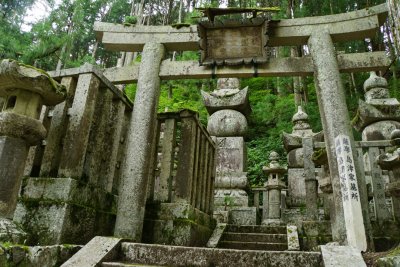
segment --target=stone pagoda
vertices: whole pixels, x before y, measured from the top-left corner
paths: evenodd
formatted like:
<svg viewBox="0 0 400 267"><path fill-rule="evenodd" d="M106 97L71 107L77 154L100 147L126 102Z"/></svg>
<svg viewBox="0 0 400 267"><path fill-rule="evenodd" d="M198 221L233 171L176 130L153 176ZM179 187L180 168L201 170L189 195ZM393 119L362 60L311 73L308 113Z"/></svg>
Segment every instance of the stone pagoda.
<svg viewBox="0 0 400 267"><path fill-rule="evenodd" d="M283 141L286 152L287 150L288 174L288 202L289 206L296 207L305 205L306 199L305 172L304 169L304 161L302 143L302 138L311 138L317 142L323 141L323 132L314 133L309 123L308 115L303 110L301 106L298 106L298 110L292 119L293 124L294 124L292 133L283 133Z"/></svg>
<svg viewBox="0 0 400 267"><path fill-rule="evenodd" d="M390 140L392 131L396 129L400 129L400 102L395 98L391 98L388 89L388 84L385 78L377 76L375 72L371 72L369 78L364 83L365 101L360 99L357 115L353 120L353 124L356 129L361 132L363 141L384 140Z"/></svg>
<svg viewBox="0 0 400 267"><path fill-rule="evenodd" d="M242 214L252 210L252 217L237 215L242 218L252 218L251 221L236 221L236 223L241 223L248 224L255 223L255 211L248 207L248 196L245 190L248 184L246 169L247 154L244 139L247 129L247 121L246 116L250 114L251 110L248 98L248 88L240 89L239 79L233 78L218 79L217 89L210 93L202 91L203 101L210 115L207 128L211 136L214 137L217 145L216 160L216 175L215 186L214 209L218 215L224 214L222 221L227 220L228 213L223 211L232 211L231 215L237 212Z"/></svg>

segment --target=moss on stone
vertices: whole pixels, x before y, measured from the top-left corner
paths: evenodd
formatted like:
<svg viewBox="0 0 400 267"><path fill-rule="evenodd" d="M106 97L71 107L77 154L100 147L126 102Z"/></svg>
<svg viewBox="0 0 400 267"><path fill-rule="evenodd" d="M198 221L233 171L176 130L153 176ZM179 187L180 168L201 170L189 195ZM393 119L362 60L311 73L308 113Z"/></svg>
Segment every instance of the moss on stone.
<svg viewBox="0 0 400 267"><path fill-rule="evenodd" d="M353 126L357 124L360 119L360 112L358 109L354 117L351 121L351 125Z"/></svg>

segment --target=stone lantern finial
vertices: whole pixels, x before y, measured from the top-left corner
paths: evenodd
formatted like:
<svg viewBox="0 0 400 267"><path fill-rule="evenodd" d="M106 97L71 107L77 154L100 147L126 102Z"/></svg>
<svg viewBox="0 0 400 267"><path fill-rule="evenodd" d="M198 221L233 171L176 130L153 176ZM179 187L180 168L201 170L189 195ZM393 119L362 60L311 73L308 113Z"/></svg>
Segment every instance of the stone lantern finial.
<svg viewBox="0 0 400 267"><path fill-rule="evenodd" d="M304 112L301 106L298 106L298 110L296 114L292 117L292 122L294 123L293 130L292 134L302 136L302 137L314 135L313 134L310 124L308 123L309 121L308 114Z"/></svg>

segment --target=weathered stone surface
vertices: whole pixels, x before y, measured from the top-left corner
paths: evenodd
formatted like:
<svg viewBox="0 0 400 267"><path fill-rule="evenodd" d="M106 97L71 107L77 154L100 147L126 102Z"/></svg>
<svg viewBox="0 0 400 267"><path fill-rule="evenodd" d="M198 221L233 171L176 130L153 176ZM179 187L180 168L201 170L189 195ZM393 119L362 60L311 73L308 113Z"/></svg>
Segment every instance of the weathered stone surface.
<svg viewBox="0 0 400 267"><path fill-rule="evenodd" d="M0 218L0 242L9 242L17 244L22 244L26 241L27 237L26 233L17 225L11 220L6 218Z"/></svg>
<svg viewBox="0 0 400 267"><path fill-rule="evenodd" d="M0 210L0 217L12 219L14 211L16 207L18 195L21 183L25 160L28 152L28 148L24 140L5 136L0 136Z"/></svg>
<svg viewBox="0 0 400 267"><path fill-rule="evenodd" d="M323 245L321 248L322 256L325 267L347 266L360 267L367 267L363 259L361 254L358 249L348 246Z"/></svg>
<svg viewBox="0 0 400 267"><path fill-rule="evenodd" d="M230 173L237 172L238 174L234 176L240 177L246 170L247 152L245 143L243 137L218 137L214 140L217 146L216 157L216 171L218 175L224 176L225 173Z"/></svg>
<svg viewBox="0 0 400 267"><path fill-rule="evenodd" d="M390 140L392 130L400 129L400 122L398 121L384 120L385 121L380 121L370 124L363 129L362 134L362 140L368 141L385 140ZM399 118L400 120L400 115Z"/></svg>
<svg viewBox="0 0 400 267"><path fill-rule="evenodd" d="M256 207L236 207L232 209L231 209L229 213L229 221L228 219L229 224L240 225L256 225L257 223L257 211Z"/></svg>
<svg viewBox="0 0 400 267"><path fill-rule="evenodd" d="M143 241L146 243L151 243L177 245L184 246L205 246L210 237L215 226L215 221L207 214L199 210L188 204L182 203L161 203L161 204L146 205L146 213L145 222L143 230Z"/></svg>
<svg viewBox="0 0 400 267"><path fill-rule="evenodd" d="M40 267L51 267L58 266L63 263L79 250L82 246L72 245L46 246L35 246L31 247L19 245L14 245L6 246L0 244L0 266L15 267L19 266Z"/></svg>
<svg viewBox="0 0 400 267"><path fill-rule="evenodd" d="M46 130L40 121L26 116L10 112L0 112L0 136L7 136L20 139L25 141L27 146L36 145L40 143L40 141L44 139L46 135Z"/></svg>
<svg viewBox="0 0 400 267"><path fill-rule="evenodd" d="M217 111L225 109L229 109L238 111L247 116L250 114L251 110L248 98L248 89L247 87L241 90L235 89L223 89L217 90L212 93L209 93L202 91L201 92L203 99L204 104L209 114L212 114ZM238 88L237 86L233 88ZM223 93L220 92L223 91Z"/></svg>
<svg viewBox="0 0 400 267"><path fill-rule="evenodd" d="M74 267L78 266L83 267L93 267L98 266L101 262L114 259L117 255L122 239L118 238L110 237L106 237L96 236L87 244L81 249L77 253L61 266L64 267Z"/></svg>
<svg viewBox="0 0 400 267"><path fill-rule="evenodd" d="M388 5L389 15L391 26L393 32L394 42L398 52L400 51L400 15L399 17L400 7L398 1L394 0L388 0L387 3Z"/></svg>
<svg viewBox="0 0 400 267"><path fill-rule="evenodd" d="M334 209L335 215L332 219L332 231L334 240L341 242L346 241L346 231L341 193L340 188L340 181L335 150L335 139L340 133L351 137L350 146L354 149L354 142L350 125L350 121L346 104L344 88L340 76L336 53L331 36L332 32L324 31L321 30L312 34L308 41L315 71L315 76L314 78L317 92L317 96L322 118L321 120L323 125L327 152L333 191ZM358 161L356 165L357 172L359 172Z"/></svg>
<svg viewBox="0 0 400 267"><path fill-rule="evenodd" d="M65 87L59 84L51 78L50 78L48 74L36 68L18 63L17 61L7 59L0 62L0 95L3 96L14 95L13 91L16 89L22 89L40 95L45 105L55 105L63 101L66 95Z"/></svg>
<svg viewBox="0 0 400 267"><path fill-rule="evenodd" d="M287 225L287 234L288 250L292 251L296 251L300 250L300 245L298 236L297 227L293 225Z"/></svg>
<svg viewBox="0 0 400 267"><path fill-rule="evenodd" d="M76 180L68 178L30 178L25 181L23 188L20 201L15 212L14 219L17 223L21 224L25 230L29 233L28 243L47 245L64 243L77 244L84 244L96 235L111 235L115 218L116 208L115 196L112 195L98 188L80 183Z"/></svg>
<svg viewBox="0 0 400 267"><path fill-rule="evenodd" d="M399 121L400 115L400 109L396 107L397 108L378 109L376 106L368 104L360 99L359 101L357 117L355 117L352 122L354 127L359 131L361 131L367 126L375 122L386 120L391 121Z"/></svg>
<svg viewBox="0 0 400 267"><path fill-rule="evenodd" d="M244 189L247 187L248 183L246 175L248 173L242 172L244 173L234 172L225 172L223 173L219 173L215 180L215 187L221 189L230 189L228 188L235 189Z"/></svg>
<svg viewBox="0 0 400 267"><path fill-rule="evenodd" d="M303 168L304 166L304 162L303 149L299 148L295 149L294 149L289 152L288 153L287 157L288 163L288 168Z"/></svg>
<svg viewBox="0 0 400 267"><path fill-rule="evenodd" d="M69 113L69 119L68 128L64 140L64 144L61 156L58 175L61 177L65 177L82 178L84 164L91 125L94 114L94 109L99 88L100 82L98 78L93 74L81 74L78 79L74 100Z"/></svg>
<svg viewBox="0 0 400 267"><path fill-rule="evenodd" d="M127 262L145 264L154 264L172 266L227 266L234 266L241 267L253 266L296 267L301 266L308 267L322 266L322 258L320 252L289 252L267 251L248 251L232 250L209 248L194 248L156 245L127 243L122 243L123 261Z"/></svg>
<svg viewBox="0 0 400 267"><path fill-rule="evenodd" d="M248 198L248 194L244 190L240 189L216 189L214 192L214 210L224 210L229 209L229 210L235 207L247 207L249 202Z"/></svg>
<svg viewBox="0 0 400 267"><path fill-rule="evenodd" d="M73 100L73 96L75 92L76 86L76 80L72 77L65 77L60 81L66 88L68 97L65 101L55 106L53 110L46 115L51 116L51 122L46 139L46 145L43 152L42 163L40 167L40 177L47 177L56 176L58 173L58 169L62 152L62 140L65 135L67 129L68 115L68 110L71 105L72 107Z"/></svg>
<svg viewBox="0 0 400 267"><path fill-rule="evenodd" d="M224 109L214 113L209 117L207 129L210 135L220 137L244 136L247 131L247 119L243 114L239 112L234 110Z"/></svg>
<svg viewBox="0 0 400 267"><path fill-rule="evenodd" d="M145 209L146 195L148 180L149 160L151 153L151 143L155 132L156 116L156 109L158 102L160 91L160 80L159 75L160 63L164 55L164 46L153 41L145 45L140 68L139 75L138 85L135 98L134 108L128 132L126 146L127 144L126 156L123 163L123 169L121 175L117 218L114 235L140 241L142 232Z"/></svg>
<svg viewBox="0 0 400 267"><path fill-rule="evenodd" d="M305 176L304 169L296 168L289 168L288 171L288 184L288 204L291 206L304 206L306 201L305 196L306 198L305 181Z"/></svg>
<svg viewBox="0 0 400 267"><path fill-rule="evenodd" d="M306 44L308 38L313 32L317 32L323 29L329 28L335 42L346 40L349 41L362 39L374 36L376 30L382 22L387 14L387 7L385 3L381 5L353 12L328 16L300 18L295 19L281 20L274 25L274 33L270 35L269 46L289 46ZM106 48L119 51L141 51L144 44L150 41L155 41L165 44L168 50L174 51L185 50L192 50L197 51L199 38L197 35L195 26L187 27L183 27L180 29L175 29L170 26L158 27L153 26L141 27L126 27L109 23L96 22L95 26L95 30L99 39L104 43ZM377 19L382 16L382 20Z"/></svg>
<svg viewBox="0 0 400 267"><path fill-rule="evenodd" d="M200 66L198 61L172 61L168 59L161 62L160 77L163 80L197 79L233 77L246 78L254 77L254 68L249 66L233 67L226 66L222 68L215 68L215 74L208 67ZM259 77L299 76L309 76L313 75L312 59L309 57L287 57L285 58L271 58L269 64L259 64L257 68ZM339 72L355 72L375 70L380 70L385 71L391 63L390 58L386 56L385 51L376 51L378 52L356 53L338 55ZM115 84L125 84L134 82L138 80L139 64L129 65L130 66L108 68L104 70L104 75ZM51 73L55 76L62 75L75 75L80 72L79 68L63 69L60 73Z"/></svg>
<svg viewBox="0 0 400 267"><path fill-rule="evenodd" d="M227 224L225 223L218 223L214 230L212 235L208 241L206 247L211 248L216 248L226 228Z"/></svg>

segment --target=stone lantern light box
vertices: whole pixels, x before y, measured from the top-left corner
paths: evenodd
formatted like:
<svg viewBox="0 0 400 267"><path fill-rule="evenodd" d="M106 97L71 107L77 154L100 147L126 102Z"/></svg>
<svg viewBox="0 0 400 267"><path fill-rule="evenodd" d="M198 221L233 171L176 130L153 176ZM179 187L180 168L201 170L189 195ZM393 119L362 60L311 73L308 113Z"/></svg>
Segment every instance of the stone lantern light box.
<svg viewBox="0 0 400 267"><path fill-rule="evenodd" d="M244 20L208 21L203 21L198 24L198 32L200 39L199 43L200 47L200 65L206 66L225 65L234 65L251 64L266 63L268 59L269 50L267 46L268 40L268 20L262 17Z"/></svg>

